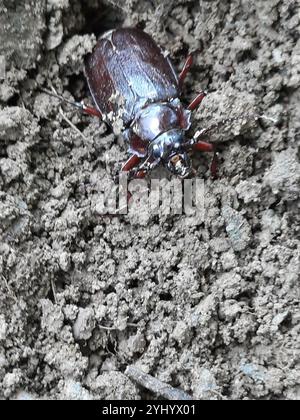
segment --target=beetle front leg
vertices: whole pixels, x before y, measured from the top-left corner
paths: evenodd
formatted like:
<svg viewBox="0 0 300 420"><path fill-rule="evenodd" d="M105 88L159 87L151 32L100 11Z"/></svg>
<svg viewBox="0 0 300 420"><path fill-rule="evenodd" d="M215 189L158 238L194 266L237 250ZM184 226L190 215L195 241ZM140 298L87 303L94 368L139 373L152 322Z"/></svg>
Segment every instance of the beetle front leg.
<svg viewBox="0 0 300 420"><path fill-rule="evenodd" d="M149 173L154 169L160 164L160 159L156 159L156 161L151 155L138 166L128 172L129 178L129 180L136 179L142 179L146 177L148 173Z"/></svg>
<svg viewBox="0 0 300 420"><path fill-rule="evenodd" d="M192 149L195 150L205 152L213 152L214 154L211 164L210 169L212 176L215 180L217 178L218 160L218 155L213 144L201 141L199 141L192 146Z"/></svg>
<svg viewBox="0 0 300 420"><path fill-rule="evenodd" d="M206 132L205 128L204 130L199 131L195 134L193 138L183 145L185 149L191 149L196 151L207 152L213 152L214 154L210 169L213 178L216 179L217 177L218 155L213 144L206 142L197 140L200 138L202 134Z"/></svg>
<svg viewBox="0 0 300 420"><path fill-rule="evenodd" d="M140 164L142 159L136 155L132 155L123 166L121 170L123 172L129 172L131 171Z"/></svg>
<svg viewBox="0 0 300 420"><path fill-rule="evenodd" d="M140 170L142 158L141 158L136 155L132 155L123 166L121 169L121 172L126 172L128 177L128 181L132 180L133 179L140 179L145 177L146 175L146 171L142 171ZM127 203L131 199L132 195L128 190L127 193ZM118 178L117 176L114 181L117 182Z"/></svg>
<svg viewBox="0 0 300 420"><path fill-rule="evenodd" d="M147 158L146 160L137 167L129 172L129 175L131 179L142 179L146 177L148 173L150 173L154 168L158 166L159 162L154 160L154 161L150 162L152 158Z"/></svg>
<svg viewBox="0 0 300 420"><path fill-rule="evenodd" d="M201 141L200 141L196 143L191 147L195 150L196 150L204 152L214 152L215 150L215 148L213 144Z"/></svg>

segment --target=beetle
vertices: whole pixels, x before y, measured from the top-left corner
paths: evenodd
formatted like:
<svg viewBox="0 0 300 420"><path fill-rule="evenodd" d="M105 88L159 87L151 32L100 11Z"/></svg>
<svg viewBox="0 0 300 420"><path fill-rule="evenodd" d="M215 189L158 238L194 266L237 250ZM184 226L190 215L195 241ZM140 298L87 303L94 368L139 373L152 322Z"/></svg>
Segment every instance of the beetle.
<svg viewBox="0 0 300 420"><path fill-rule="evenodd" d="M130 156L121 170L127 172L130 178L143 178L153 169L162 164L173 174L181 178L186 178L195 174L188 152L192 150L207 152L215 152L211 167L212 175L216 176L217 157L213 144L200 140L203 136L227 123L242 119L270 118L253 114L246 114L222 120L208 127L197 131L191 139L185 139L185 133L191 126L191 114L201 103L206 96L206 92L200 92L185 109L180 100L183 84L193 63L193 55L189 54L178 77L168 56L155 42L152 37L140 29L136 28L117 28L104 33L99 39L93 52L87 57L85 65L85 76L96 107L87 106L82 102L71 102L60 96L45 89L41 90L66 102L76 107L86 114L97 117L113 128L114 124L121 121L123 128L123 135L126 142Z"/></svg>
<svg viewBox="0 0 300 420"><path fill-rule="evenodd" d="M185 110L180 100L183 83L193 62L193 56L189 54L181 72L178 77L170 60L163 50L157 45L150 35L137 28L119 28L104 33L99 39L93 52L87 59L85 65L85 74L96 108L91 108L81 104L82 110L86 113L100 118L112 127L117 120L122 122L123 128L123 134L130 156L121 170L128 172L131 177L142 178L161 163L173 174L183 178L189 177L193 171L188 153L189 149L214 152L214 145L198 140L207 130L200 131L190 140L185 140L185 132L191 127L191 112L199 105L207 94L201 91Z"/></svg>

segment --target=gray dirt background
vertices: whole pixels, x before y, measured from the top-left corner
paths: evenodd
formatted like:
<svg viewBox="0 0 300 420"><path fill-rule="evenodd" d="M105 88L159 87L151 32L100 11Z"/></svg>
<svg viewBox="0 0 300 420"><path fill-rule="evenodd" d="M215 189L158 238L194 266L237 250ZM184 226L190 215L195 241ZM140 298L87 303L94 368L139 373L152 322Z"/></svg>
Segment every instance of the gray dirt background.
<svg viewBox="0 0 300 420"><path fill-rule="evenodd" d="M300 175L299 152L300 122L300 9L298 0L103 1L97 0L0 0L0 364L0 398L140 399L149 395L124 376L125 366L133 364L159 379L184 390L196 398L225 399L300 399L299 354L299 189ZM103 218L97 213L97 197L128 156L120 138L107 131L105 125L77 112L40 92L37 86L52 87L70 99L91 101L83 74L83 57L91 51L100 32L112 27L139 24L168 50L177 68L181 67L188 51L198 50L194 66L185 86L184 98L187 102L201 88L211 92L193 118L193 131L225 117L255 111L272 116L276 121L240 122L212 135L220 150L220 178L212 182L208 169L211 157L204 154L196 159L199 176L204 176L206 192L206 217L204 223L193 217ZM70 127L64 117L72 121L79 131Z"/></svg>

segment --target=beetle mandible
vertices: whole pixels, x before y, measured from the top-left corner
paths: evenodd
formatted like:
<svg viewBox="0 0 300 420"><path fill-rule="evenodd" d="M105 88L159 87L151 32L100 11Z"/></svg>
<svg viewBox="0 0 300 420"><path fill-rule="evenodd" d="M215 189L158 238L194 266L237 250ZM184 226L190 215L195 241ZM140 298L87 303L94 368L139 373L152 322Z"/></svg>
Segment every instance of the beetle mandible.
<svg viewBox="0 0 300 420"><path fill-rule="evenodd" d="M180 100L183 83L193 62L192 55L189 55L179 76L178 77L171 62L163 51L148 34L137 28L119 28L107 32L101 36L93 52L86 60L85 73L91 94L96 105L96 109L82 105L82 109L85 113L99 117L112 127L116 119L121 119L124 127L123 134L131 156L121 170L130 173L131 177L141 178L161 163L172 173L184 179L194 173L188 153L189 149L204 151L214 151L213 145L198 139L209 130L198 131L192 139L185 141L185 133L191 126L191 113L202 101L206 94L201 91L185 110Z"/></svg>

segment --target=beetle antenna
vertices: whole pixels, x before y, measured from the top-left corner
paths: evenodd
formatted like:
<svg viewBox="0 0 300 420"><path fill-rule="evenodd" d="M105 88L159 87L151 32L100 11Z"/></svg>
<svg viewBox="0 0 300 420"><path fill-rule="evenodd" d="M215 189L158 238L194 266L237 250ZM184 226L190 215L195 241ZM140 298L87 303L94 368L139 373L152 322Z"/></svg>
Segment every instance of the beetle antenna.
<svg viewBox="0 0 300 420"><path fill-rule="evenodd" d="M209 133L215 130L219 129L223 126L229 123L233 123L237 121L244 120L254 120L256 121L260 119L264 119L273 122L275 125L278 121L273 118L264 115L252 114L244 114L239 116L234 117L230 117L219 121L211 125L210 127L199 130L196 132L191 140L183 145L184 146L189 146L195 144L199 139L200 138Z"/></svg>
<svg viewBox="0 0 300 420"><path fill-rule="evenodd" d="M98 110L91 107L87 106L82 102L71 101L65 98L61 95L57 94L56 90L52 86L52 91L49 90L41 87L39 87L39 90L44 93L57 99L76 108L82 112L82 113L94 116L100 118L102 118L102 114Z"/></svg>
<svg viewBox="0 0 300 420"><path fill-rule="evenodd" d="M79 102L71 101L65 98L61 95L57 94L56 91L50 91L50 90L40 87L39 90L44 93L57 99L58 99L63 102L73 106L81 110L82 110L83 106L83 104ZM54 90L54 88L52 89Z"/></svg>

